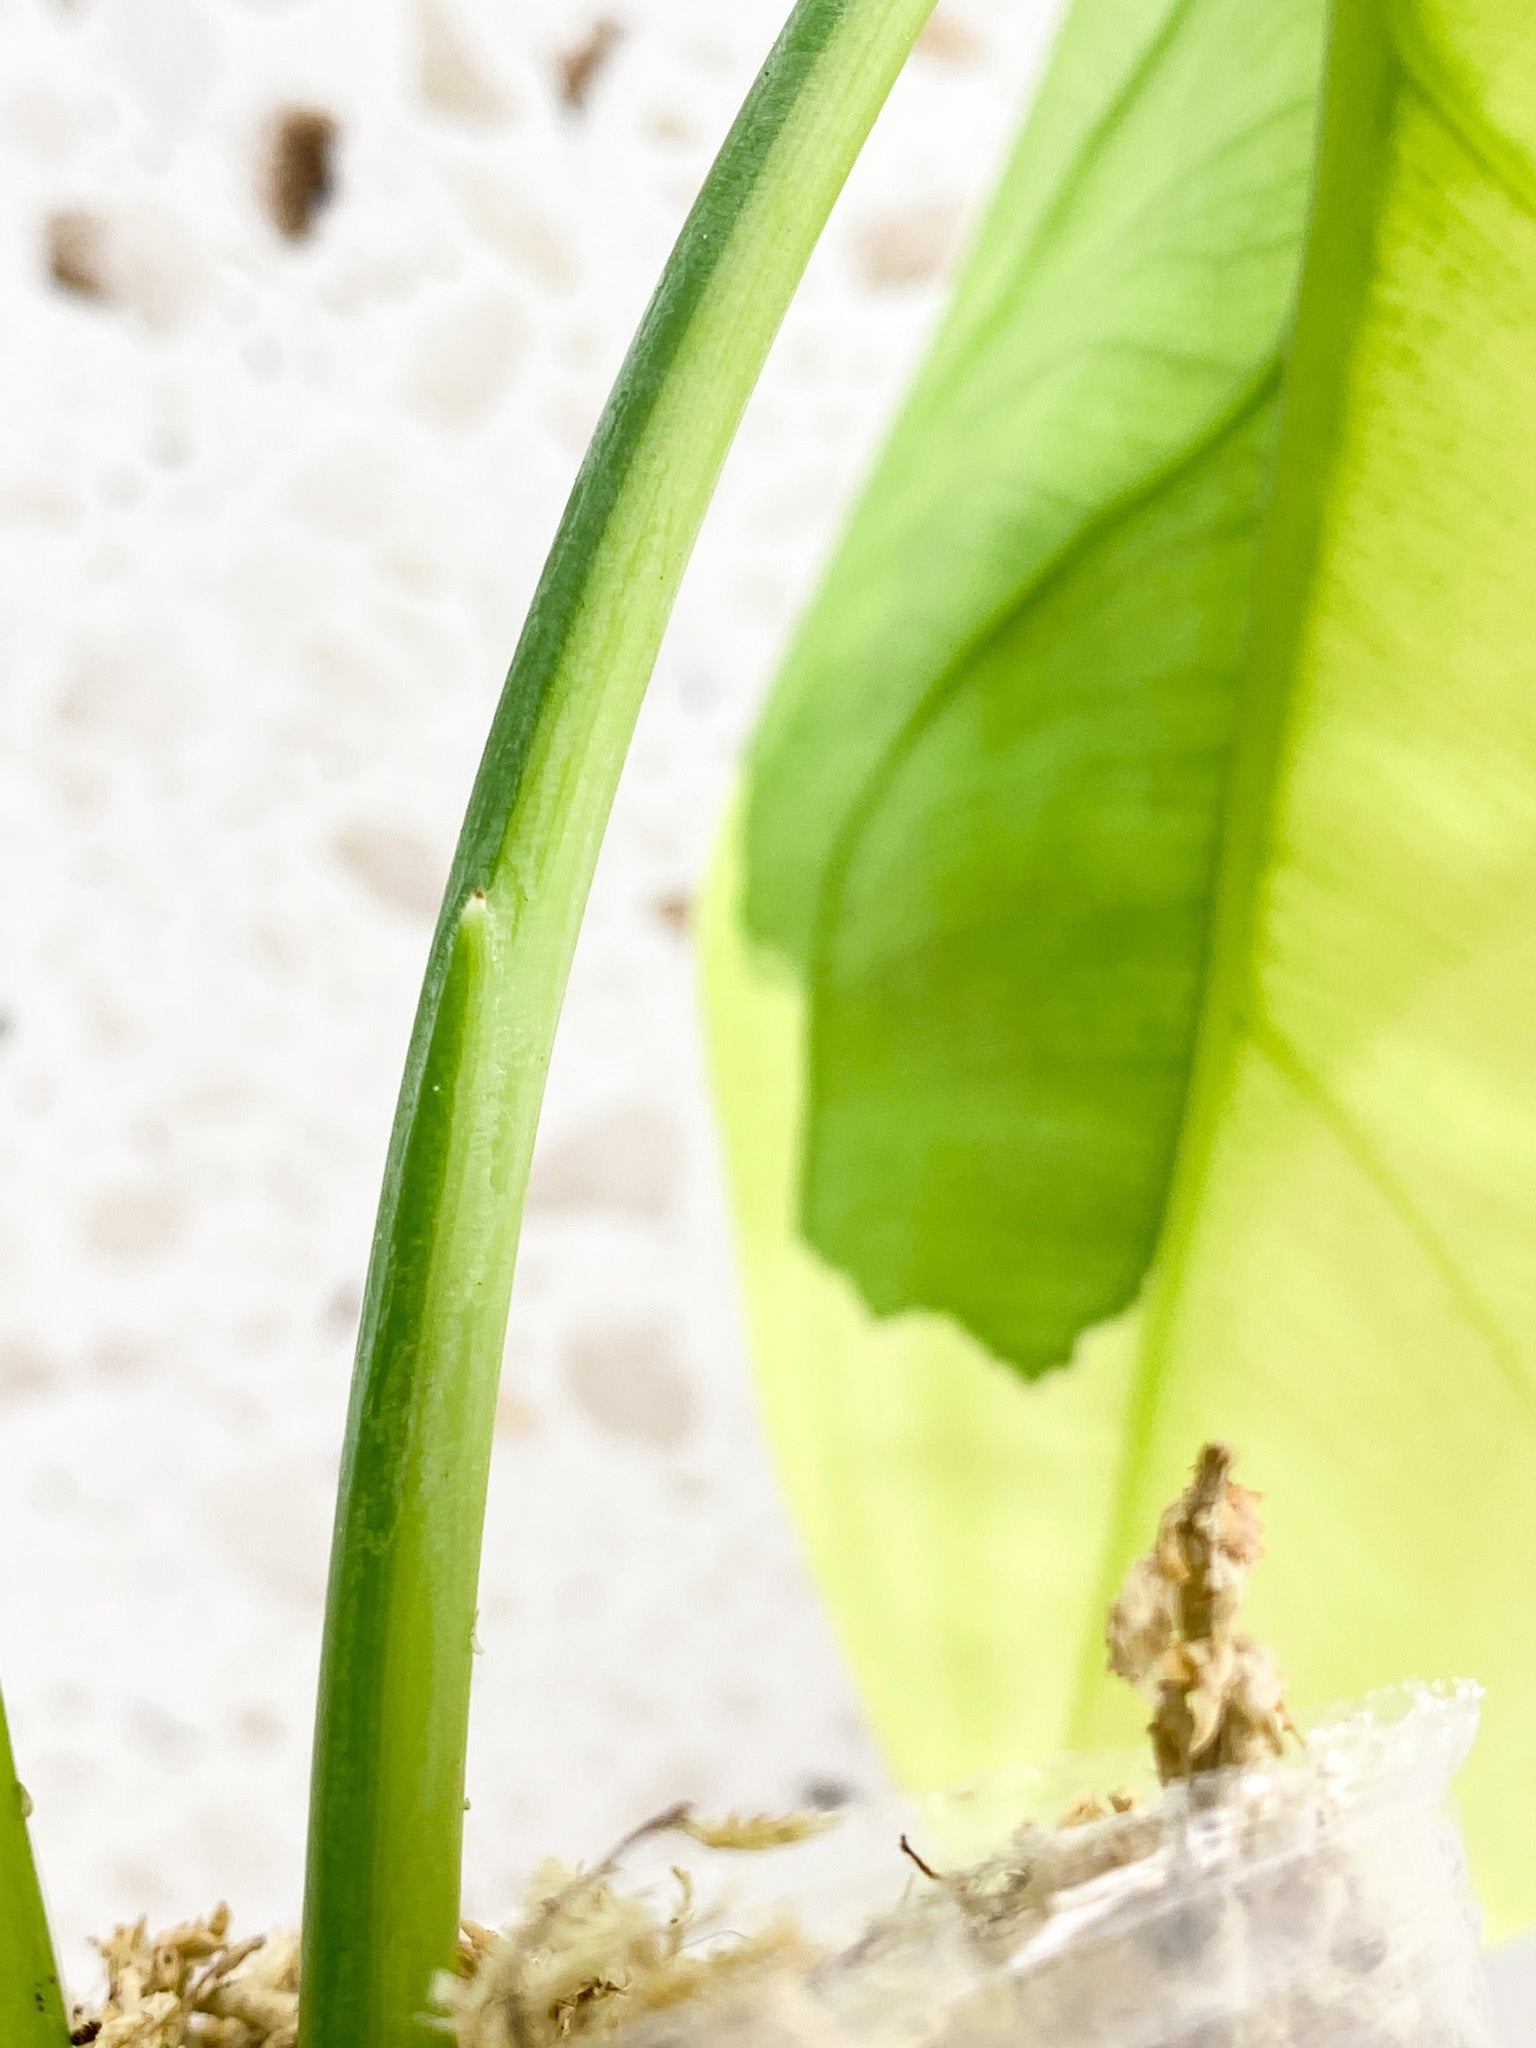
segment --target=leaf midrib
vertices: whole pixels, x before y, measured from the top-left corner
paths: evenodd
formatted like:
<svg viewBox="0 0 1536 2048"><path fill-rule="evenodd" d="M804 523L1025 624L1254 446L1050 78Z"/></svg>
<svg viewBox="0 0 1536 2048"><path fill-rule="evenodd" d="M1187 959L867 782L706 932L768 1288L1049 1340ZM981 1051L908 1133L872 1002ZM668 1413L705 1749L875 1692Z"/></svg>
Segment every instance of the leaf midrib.
<svg viewBox="0 0 1536 2048"><path fill-rule="evenodd" d="M1204 1199L1204 1185L1251 1012L1252 958L1270 853L1269 834L1288 757L1292 687L1301 653L1339 448L1356 332L1364 309L1374 250L1375 204L1388 157L1404 75L1380 0L1336 0L1326 58L1321 129L1303 274L1286 365L1275 479L1255 579L1238 745L1223 832L1219 879L1194 1066L1163 1230L1145 1286L1138 1360L1127 1403L1122 1456L1106 1503L1105 1540L1095 1593L1088 1605L1066 1735L1068 1743L1084 1740L1103 1672L1102 1621L1140 1532L1136 1526L1173 1325Z"/></svg>

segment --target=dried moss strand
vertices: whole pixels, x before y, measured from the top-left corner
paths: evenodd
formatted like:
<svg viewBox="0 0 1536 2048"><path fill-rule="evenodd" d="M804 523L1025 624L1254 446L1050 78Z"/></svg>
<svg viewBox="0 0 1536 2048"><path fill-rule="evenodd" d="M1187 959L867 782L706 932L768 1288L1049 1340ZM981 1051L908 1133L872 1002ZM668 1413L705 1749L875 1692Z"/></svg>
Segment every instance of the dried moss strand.
<svg viewBox="0 0 1536 2048"><path fill-rule="evenodd" d="M1278 1757L1294 1728L1283 1698L1283 1683L1268 1649L1236 1628L1247 1580L1263 1553L1258 1496L1230 1479L1236 1456L1228 1446L1212 1443L1202 1449L1188 1489L1162 1516L1152 1551L1132 1565L1109 1614L1106 1634L1109 1668L1142 1690L1154 1702L1149 1734L1162 1782Z"/></svg>

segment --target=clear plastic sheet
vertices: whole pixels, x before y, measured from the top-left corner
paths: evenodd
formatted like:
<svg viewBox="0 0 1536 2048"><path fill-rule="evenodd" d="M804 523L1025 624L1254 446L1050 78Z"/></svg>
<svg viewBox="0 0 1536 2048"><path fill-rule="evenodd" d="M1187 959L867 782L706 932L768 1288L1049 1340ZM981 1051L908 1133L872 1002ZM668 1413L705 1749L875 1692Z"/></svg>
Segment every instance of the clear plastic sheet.
<svg viewBox="0 0 1536 2048"><path fill-rule="evenodd" d="M939 1864L944 1843L965 1840L982 1858L963 1878L875 1877L867 1858L871 1836L890 1836L891 1813L858 1818L849 1836L810 1846L827 1864L819 1882L801 1851L805 1882L788 1901L813 1934L827 1931L854 1899L867 1926L811 1973L758 1986L749 2000L681 2011L636 2030L650 2048L824 2048L876 2043L902 2048L1254 2048L1489 2048L1491 2036L1475 1911L1448 1789L1476 1731L1478 1688L1454 1685L1395 1689L1313 1730L1303 1754L1271 1769L1218 1774L1176 1785L1125 1813L1057 1829L1062 1795L1125 1784L1119 1759L1081 1759L929 1803L919 1822L924 1850ZM1008 1839L984 1839L1011 1804Z"/></svg>

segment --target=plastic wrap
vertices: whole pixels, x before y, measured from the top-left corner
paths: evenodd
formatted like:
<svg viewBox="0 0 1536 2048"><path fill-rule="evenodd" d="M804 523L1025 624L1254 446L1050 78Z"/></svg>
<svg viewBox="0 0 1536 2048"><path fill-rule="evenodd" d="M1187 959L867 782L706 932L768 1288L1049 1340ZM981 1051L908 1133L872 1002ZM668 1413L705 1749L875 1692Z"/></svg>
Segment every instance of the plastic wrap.
<svg viewBox="0 0 1536 2048"><path fill-rule="evenodd" d="M863 1933L832 1948L815 1970L784 1976L739 1997L648 2020L631 2037L653 2048L847 2048L864 2043L927 2048L1318 2048L1489 2048L1491 2038L1477 1921L1448 1787L1476 1732L1478 1689L1458 1685L1397 1689L1316 1728L1300 1754L1268 1769L1222 1772L1176 1784L1129 1809L1059 1827L1049 1804L1094 1782L1105 1794L1125 1782L1118 1759L1073 1759L1023 1780L972 1788L912 1816L937 1877L867 1863L872 1836L891 1833L892 1814L855 1821L851 1837L812 1846L828 1865L819 1886L811 1869L790 1902L813 1934L876 1903ZM943 1861L945 1845L981 1839L982 1855L962 1865ZM984 1840L1011 1803L1012 1832Z"/></svg>

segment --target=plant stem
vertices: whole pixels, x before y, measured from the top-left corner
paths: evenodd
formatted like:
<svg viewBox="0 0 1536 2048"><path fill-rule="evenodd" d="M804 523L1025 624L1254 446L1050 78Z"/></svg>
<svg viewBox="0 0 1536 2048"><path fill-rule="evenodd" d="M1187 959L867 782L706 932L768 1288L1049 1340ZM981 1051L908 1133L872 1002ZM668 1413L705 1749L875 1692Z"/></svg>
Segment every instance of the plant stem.
<svg viewBox="0 0 1536 2048"><path fill-rule="evenodd" d="M427 2038L420 2022L433 1972L451 1961L456 1930L472 1632L494 1409L523 1194L549 1055L582 910L631 731L688 555L743 408L827 214L934 0L800 0L740 113L673 252L582 466L515 655L473 792L426 973L390 1148L365 1300L338 1504L318 1708L304 1928L302 2048L406 2048Z"/></svg>
<svg viewBox="0 0 1536 2048"><path fill-rule="evenodd" d="M3 1704L0 1698L0 2040L9 2048L68 2048L70 2030L27 1825L28 1802L17 1777Z"/></svg>

